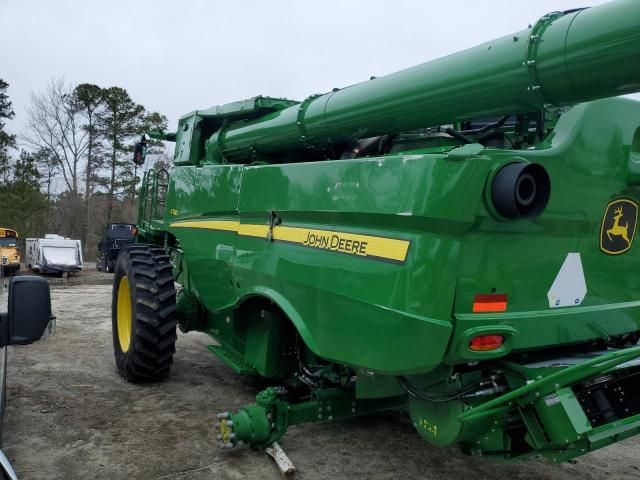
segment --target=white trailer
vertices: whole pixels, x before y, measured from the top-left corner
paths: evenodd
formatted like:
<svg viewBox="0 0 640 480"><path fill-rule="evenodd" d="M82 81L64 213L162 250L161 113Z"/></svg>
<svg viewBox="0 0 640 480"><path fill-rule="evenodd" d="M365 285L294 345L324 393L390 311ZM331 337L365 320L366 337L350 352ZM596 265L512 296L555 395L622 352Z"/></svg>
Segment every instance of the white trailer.
<svg viewBox="0 0 640 480"><path fill-rule="evenodd" d="M77 272L82 270L83 264L81 241L62 237L63 236L52 234L48 234L43 238L39 239L33 238L26 238L25 259L25 263L28 268L35 272L57 274L61 275L66 272Z"/></svg>

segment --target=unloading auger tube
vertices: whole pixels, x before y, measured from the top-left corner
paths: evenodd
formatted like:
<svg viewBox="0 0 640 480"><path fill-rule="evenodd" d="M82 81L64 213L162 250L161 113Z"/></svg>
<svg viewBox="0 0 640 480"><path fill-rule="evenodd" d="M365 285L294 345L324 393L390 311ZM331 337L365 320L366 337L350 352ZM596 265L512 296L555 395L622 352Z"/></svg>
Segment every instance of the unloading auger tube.
<svg viewBox="0 0 640 480"><path fill-rule="evenodd" d="M618 0L592 8L566 12L555 12L544 16L529 28L470 49L404 70L322 95L313 95L298 104L255 120L223 127L209 138L207 146L211 158L223 162L246 162L262 155L268 156L294 149L320 148L341 142L450 123L458 121L539 110L544 105L567 105L640 91L640 6L637 0Z"/></svg>

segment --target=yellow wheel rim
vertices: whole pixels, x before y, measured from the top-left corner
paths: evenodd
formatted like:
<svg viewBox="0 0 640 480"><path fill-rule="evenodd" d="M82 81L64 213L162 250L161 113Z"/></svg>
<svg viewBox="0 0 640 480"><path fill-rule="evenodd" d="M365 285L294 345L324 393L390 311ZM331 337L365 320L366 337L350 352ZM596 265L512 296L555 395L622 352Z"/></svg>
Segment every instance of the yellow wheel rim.
<svg viewBox="0 0 640 480"><path fill-rule="evenodd" d="M120 281L117 296L117 321L118 337L121 350L126 353L129 349L131 341L132 321L132 313L130 292L129 283L127 277L123 276Z"/></svg>

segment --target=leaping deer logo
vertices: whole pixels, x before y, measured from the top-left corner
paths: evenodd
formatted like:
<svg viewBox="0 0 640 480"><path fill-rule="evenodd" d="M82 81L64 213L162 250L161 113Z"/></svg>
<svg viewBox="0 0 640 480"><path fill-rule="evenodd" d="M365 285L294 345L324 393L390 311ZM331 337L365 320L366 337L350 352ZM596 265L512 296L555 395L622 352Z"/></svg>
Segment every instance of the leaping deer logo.
<svg viewBox="0 0 640 480"><path fill-rule="evenodd" d="M612 240L612 236L621 236L627 243L628 246L630 242L628 235L628 229L629 225L628 222L623 225L620 225L620 219L624 216L622 207L617 207L614 211L614 222L612 227L606 230L606 234L610 241Z"/></svg>

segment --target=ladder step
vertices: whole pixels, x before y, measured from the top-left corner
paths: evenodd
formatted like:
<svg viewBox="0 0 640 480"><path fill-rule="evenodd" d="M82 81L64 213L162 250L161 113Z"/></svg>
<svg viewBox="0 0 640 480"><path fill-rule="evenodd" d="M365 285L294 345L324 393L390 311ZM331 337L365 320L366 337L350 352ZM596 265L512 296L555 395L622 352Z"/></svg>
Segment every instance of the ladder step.
<svg viewBox="0 0 640 480"><path fill-rule="evenodd" d="M224 362L228 366L238 374L253 375L257 374L255 368L245 363L244 357L233 351L219 345L208 345L208 349Z"/></svg>

